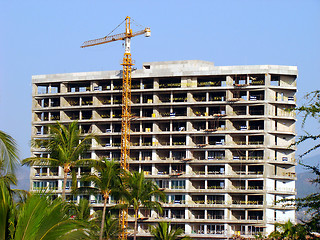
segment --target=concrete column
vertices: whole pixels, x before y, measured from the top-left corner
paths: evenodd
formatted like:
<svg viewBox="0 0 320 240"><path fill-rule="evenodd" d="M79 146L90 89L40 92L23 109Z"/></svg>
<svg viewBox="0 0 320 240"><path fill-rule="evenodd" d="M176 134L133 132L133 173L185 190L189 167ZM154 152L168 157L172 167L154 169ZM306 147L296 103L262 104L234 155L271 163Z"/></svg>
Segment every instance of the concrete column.
<svg viewBox="0 0 320 240"><path fill-rule="evenodd" d="M65 93L68 92L68 86L67 88L68 84L69 83L64 82L60 84L60 91L61 93Z"/></svg>
<svg viewBox="0 0 320 240"><path fill-rule="evenodd" d="M185 224L185 233L187 234L191 234L192 233L192 229L190 224Z"/></svg>
<svg viewBox="0 0 320 240"><path fill-rule="evenodd" d="M224 219L229 219L229 215L228 217L229 213L228 215L228 210L226 207L224 210Z"/></svg>
<svg viewBox="0 0 320 240"><path fill-rule="evenodd" d="M92 159L99 159L95 151L92 151L91 156ZM93 147L93 144L92 145Z"/></svg>
<svg viewBox="0 0 320 240"><path fill-rule="evenodd" d="M226 85L229 86L233 86L233 80L231 76L226 76Z"/></svg>
<svg viewBox="0 0 320 240"><path fill-rule="evenodd" d="M228 159L232 159L232 154L231 150L227 149L225 151L225 158ZM231 138L230 140L228 136L228 140L231 141ZM227 140L226 138L226 141L228 144Z"/></svg>
<svg viewBox="0 0 320 240"><path fill-rule="evenodd" d="M159 89L159 78L154 78L154 89Z"/></svg>
<svg viewBox="0 0 320 240"><path fill-rule="evenodd" d="M186 166L186 175L190 175L192 173L192 169L190 165L187 163Z"/></svg>
<svg viewBox="0 0 320 240"><path fill-rule="evenodd" d="M156 103L160 103L159 97L158 96L156 92L153 96L153 103L158 104Z"/></svg>
<svg viewBox="0 0 320 240"><path fill-rule="evenodd" d="M139 161L143 160L142 159L142 153L143 152L139 151Z"/></svg>
<svg viewBox="0 0 320 240"><path fill-rule="evenodd" d="M188 77L181 77L181 88L185 88L189 87L188 80L189 80Z"/></svg>
<svg viewBox="0 0 320 240"><path fill-rule="evenodd" d="M32 94L33 96L38 95L38 86L36 84L32 84Z"/></svg>
<svg viewBox="0 0 320 240"><path fill-rule="evenodd" d="M232 135L226 134L225 137L225 143L226 145L230 145L233 141L232 137L230 136Z"/></svg>
<svg viewBox="0 0 320 240"><path fill-rule="evenodd" d="M157 170L154 163L152 165L151 174L153 175L157 175Z"/></svg>
<svg viewBox="0 0 320 240"><path fill-rule="evenodd" d="M265 84L266 86L270 86L271 84L271 75L268 73L266 73L265 76Z"/></svg>

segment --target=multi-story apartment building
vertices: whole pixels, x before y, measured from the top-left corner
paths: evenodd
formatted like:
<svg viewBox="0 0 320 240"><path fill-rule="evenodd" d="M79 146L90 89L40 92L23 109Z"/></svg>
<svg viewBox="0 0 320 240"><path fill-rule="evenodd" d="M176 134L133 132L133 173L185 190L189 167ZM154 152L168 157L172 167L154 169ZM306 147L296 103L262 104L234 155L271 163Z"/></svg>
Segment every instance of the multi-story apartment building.
<svg viewBox="0 0 320 240"><path fill-rule="evenodd" d="M149 238L148 225L161 221L168 221L184 229L187 234L197 239L225 239L235 234L250 236L258 232L266 234L274 230L274 223L290 220L295 221L295 208L282 206L277 200L295 197L295 148L291 146L295 136L295 113L287 110L295 106L297 68L292 66L261 65L257 66L216 66L212 63L201 61L174 61L143 63L143 68L132 72L132 108L130 170L144 171L147 178L152 178L167 195L167 202L163 204L164 212L160 215L153 211L141 210L139 217L139 236ZM32 139L41 139L48 135L48 126L57 121L67 124L77 119L84 135L92 131L100 138L99 143L94 141L88 157L120 160L121 126L121 96L122 78L121 71L105 71L33 76ZM41 166L34 166L31 170L31 191L46 186L57 195L61 194L63 173L61 168L52 168ZM90 198L93 207L102 207L101 196L78 196ZM47 156L45 149L33 149L32 153L36 156ZM92 169L78 168L78 175L90 171ZM133 212L129 209L129 222L133 225ZM112 196L109 201L110 206L114 204Z"/></svg>

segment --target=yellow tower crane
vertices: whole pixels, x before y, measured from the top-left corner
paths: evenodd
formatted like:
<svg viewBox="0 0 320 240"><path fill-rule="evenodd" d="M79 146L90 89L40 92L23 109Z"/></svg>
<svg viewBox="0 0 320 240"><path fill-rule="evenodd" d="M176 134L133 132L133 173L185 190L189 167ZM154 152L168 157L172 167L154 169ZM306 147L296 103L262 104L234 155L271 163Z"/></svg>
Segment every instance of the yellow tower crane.
<svg viewBox="0 0 320 240"><path fill-rule="evenodd" d="M122 64L123 68L123 72L122 74L123 78L122 91L122 117L121 140L121 157L120 161L121 167L126 171L130 170L129 169L130 143L130 131L131 109L131 75L133 63L131 56L130 49L131 38L143 34L147 37L151 36L150 28L146 28L142 30L132 33L131 24L131 19L127 16L123 22L119 24L117 28L123 23L125 22L125 31L126 32L114 35L110 35L115 29L108 35L102 38L87 41L83 43L82 48L98 45L120 40L124 40L125 51ZM120 223L121 233L119 237L121 239L127 239L128 209L120 210L120 217L119 221Z"/></svg>

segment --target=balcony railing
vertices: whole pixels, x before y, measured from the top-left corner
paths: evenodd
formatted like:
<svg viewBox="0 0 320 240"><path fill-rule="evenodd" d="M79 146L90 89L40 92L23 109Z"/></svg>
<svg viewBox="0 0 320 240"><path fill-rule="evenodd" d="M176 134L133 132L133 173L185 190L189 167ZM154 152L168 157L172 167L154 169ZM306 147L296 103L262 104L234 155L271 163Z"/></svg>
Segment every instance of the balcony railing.
<svg viewBox="0 0 320 240"><path fill-rule="evenodd" d="M232 200L232 204L237 205L263 205L263 201L253 201L237 200Z"/></svg>
<svg viewBox="0 0 320 240"><path fill-rule="evenodd" d="M171 218L174 219L185 219L185 215L178 215L172 214Z"/></svg>
<svg viewBox="0 0 320 240"><path fill-rule="evenodd" d="M247 157L243 156L233 156L232 160L245 160L243 161L250 160L263 160L263 157L261 156L251 156Z"/></svg>
<svg viewBox="0 0 320 240"><path fill-rule="evenodd" d="M225 216L223 215L214 215L208 214L207 217L207 219L212 219L216 220L225 219Z"/></svg>
<svg viewBox="0 0 320 240"><path fill-rule="evenodd" d="M186 142L173 142L172 145L186 145Z"/></svg>
<svg viewBox="0 0 320 240"><path fill-rule="evenodd" d="M208 160L225 160L226 159L225 156L210 156L209 155Z"/></svg>
<svg viewBox="0 0 320 240"><path fill-rule="evenodd" d="M187 202L184 200L173 200L164 202L166 204L184 204Z"/></svg>
<svg viewBox="0 0 320 240"><path fill-rule="evenodd" d="M225 189L225 186L208 186L207 189L220 189L218 190L222 189Z"/></svg>
<svg viewBox="0 0 320 240"><path fill-rule="evenodd" d="M170 174L171 175L181 175L185 174L185 171L182 171L172 170Z"/></svg>

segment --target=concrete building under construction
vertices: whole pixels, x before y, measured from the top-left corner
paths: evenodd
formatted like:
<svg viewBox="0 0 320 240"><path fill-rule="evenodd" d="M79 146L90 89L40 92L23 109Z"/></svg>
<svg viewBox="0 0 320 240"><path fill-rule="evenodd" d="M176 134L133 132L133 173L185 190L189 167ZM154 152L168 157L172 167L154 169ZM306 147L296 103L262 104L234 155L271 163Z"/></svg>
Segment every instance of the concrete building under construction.
<svg viewBox="0 0 320 240"><path fill-rule="evenodd" d="M132 72L132 104L130 170L144 171L147 178L153 179L167 195L167 200L163 205L164 210L162 216L153 211L141 209L139 216L139 237L149 238L148 225L161 221L168 221L184 230L186 234L196 239L226 239L233 235L252 236L259 232L266 234L274 230L274 223L290 220L295 222L295 210L291 207L285 207L276 200L295 197L295 149L292 145L295 137L295 113L287 110L295 106L297 67L291 66L260 65L254 66L215 66L210 62L200 61L144 62L143 68ZM121 71L101 71L33 76L32 133L33 140L48 137L48 126L58 121L65 124L78 120L83 134L94 133L99 137L99 143L93 140L91 150L86 157L95 158L120 159L121 129L122 76ZM44 166L33 166L31 170L31 191L46 187L54 193L61 196L63 175L62 168L52 168ZM81 196L76 199L88 198L94 208L102 207L102 196ZM31 148L33 156L46 157L48 154L44 148ZM78 168L78 177L93 170L89 168ZM129 226L133 224L133 211L129 210ZM109 207L115 204L112 196L109 200ZM68 190L71 185L71 175L66 185Z"/></svg>

